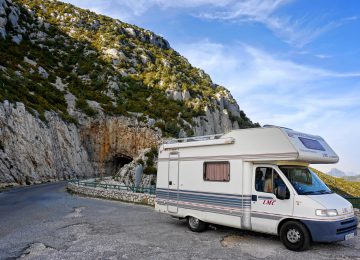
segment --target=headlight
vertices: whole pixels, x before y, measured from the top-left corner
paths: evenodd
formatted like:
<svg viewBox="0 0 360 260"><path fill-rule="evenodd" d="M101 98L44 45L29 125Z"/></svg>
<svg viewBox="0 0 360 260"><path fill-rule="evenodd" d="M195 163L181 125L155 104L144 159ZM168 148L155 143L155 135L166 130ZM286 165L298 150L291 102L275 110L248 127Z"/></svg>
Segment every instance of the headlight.
<svg viewBox="0 0 360 260"><path fill-rule="evenodd" d="M317 209L315 212L317 216L321 216L324 217L329 216L327 217L337 216L338 214L337 210L335 209Z"/></svg>

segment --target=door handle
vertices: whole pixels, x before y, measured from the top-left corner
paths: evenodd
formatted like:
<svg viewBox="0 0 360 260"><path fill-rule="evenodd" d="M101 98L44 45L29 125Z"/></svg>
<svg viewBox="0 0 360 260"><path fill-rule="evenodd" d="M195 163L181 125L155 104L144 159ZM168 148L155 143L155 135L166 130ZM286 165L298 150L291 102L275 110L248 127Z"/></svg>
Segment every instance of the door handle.
<svg viewBox="0 0 360 260"><path fill-rule="evenodd" d="M172 181L169 181L169 185L172 185Z"/></svg>
<svg viewBox="0 0 360 260"><path fill-rule="evenodd" d="M257 201L257 195L252 195L252 201Z"/></svg>

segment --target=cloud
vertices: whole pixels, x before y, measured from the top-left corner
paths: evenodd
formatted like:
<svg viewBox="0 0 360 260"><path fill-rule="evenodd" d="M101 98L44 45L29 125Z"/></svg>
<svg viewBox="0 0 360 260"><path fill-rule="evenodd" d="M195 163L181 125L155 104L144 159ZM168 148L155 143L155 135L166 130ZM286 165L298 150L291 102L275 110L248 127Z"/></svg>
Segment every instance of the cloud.
<svg viewBox="0 0 360 260"><path fill-rule="evenodd" d="M331 55L323 54L315 54L314 56L320 59L328 59L333 57Z"/></svg>
<svg viewBox="0 0 360 260"><path fill-rule="evenodd" d="M343 73L331 71L316 67L296 63L288 59L283 59L252 46L242 43L238 43L238 45L226 46L222 44L211 42L207 38L197 42L180 44L174 44L175 48L183 55L189 59L191 63L203 69L212 75L215 80L220 80L223 84L231 86L237 85L239 87L233 90L240 94L248 92L266 86L272 88L276 88L277 91L286 91L291 87L295 87L304 84L313 83L319 81L347 78L360 77L360 72L349 72Z"/></svg>
<svg viewBox="0 0 360 260"><path fill-rule="evenodd" d="M287 3L292 2L289 0L244 0L240 1L236 1L230 5L226 5L225 10L216 10L212 12L206 11L200 14L200 17L212 19L232 20L236 19L242 21L264 21L268 19L272 14L282 6L286 5Z"/></svg>
<svg viewBox="0 0 360 260"><path fill-rule="evenodd" d="M296 47L301 48L308 44L321 35L342 25L347 22L353 21L358 19L358 16L349 17L336 21L327 21L324 15L315 18L304 16L295 18L288 16L281 16L276 13L283 7L295 1L289 0L243 0L231 5L226 6L225 10L221 11L205 11L200 14L199 17L207 19L226 20L236 21L242 23L247 22L260 23L264 25L269 29L277 36L284 41L289 44Z"/></svg>
<svg viewBox="0 0 360 260"><path fill-rule="evenodd" d="M357 142L356 146L360 145L360 84L358 80L360 76L360 72L338 72L294 62L289 58L262 50L248 44L240 43L236 46L228 46L205 39L194 43L186 43L175 45L176 49L194 65L203 69L208 73L216 83L221 84L229 88L241 107L253 121L257 121L263 124L274 124L292 128L301 131L318 134L324 137L341 157L341 161L337 167L346 171L352 171L360 173L360 168L357 162L360 153L351 148Z"/></svg>
<svg viewBox="0 0 360 260"><path fill-rule="evenodd" d="M298 16L294 17L287 15L278 15L280 9L296 1L297 0L185 0L181 1L175 0L91 0L63 0L65 1L93 11L115 17L127 22L135 22L148 11L155 8L165 11L170 9L194 15L196 17L203 19L219 20L242 23L258 23L263 25L269 29L273 34L285 42L296 47L301 48L308 44L318 37L327 32L341 26L346 23L358 20L359 16L353 16L330 22L324 14L316 17L306 16Z"/></svg>

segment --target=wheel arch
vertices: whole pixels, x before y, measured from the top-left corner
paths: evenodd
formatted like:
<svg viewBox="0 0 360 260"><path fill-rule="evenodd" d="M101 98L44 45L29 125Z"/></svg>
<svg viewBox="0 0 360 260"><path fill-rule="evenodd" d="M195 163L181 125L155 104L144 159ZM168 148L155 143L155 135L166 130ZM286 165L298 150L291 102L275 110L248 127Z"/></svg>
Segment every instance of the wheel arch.
<svg viewBox="0 0 360 260"><path fill-rule="evenodd" d="M290 221L295 221L301 223L303 225L304 225L308 232L310 237L311 241L313 240L312 238L312 234L310 230L306 224L300 220L299 219L291 218L284 218L286 219L282 219L279 223L277 229L277 234L280 235L280 231L282 226L286 223Z"/></svg>
<svg viewBox="0 0 360 260"><path fill-rule="evenodd" d="M184 219L188 219L190 217L194 217L204 222L207 222L203 220L205 219L203 218L197 214L186 214L184 218Z"/></svg>

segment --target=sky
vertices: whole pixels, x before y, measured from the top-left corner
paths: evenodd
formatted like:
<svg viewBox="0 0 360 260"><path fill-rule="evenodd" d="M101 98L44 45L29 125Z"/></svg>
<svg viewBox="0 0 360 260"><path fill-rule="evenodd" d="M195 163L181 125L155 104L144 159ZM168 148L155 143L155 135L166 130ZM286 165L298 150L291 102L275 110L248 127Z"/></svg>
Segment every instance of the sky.
<svg viewBox="0 0 360 260"><path fill-rule="evenodd" d="M152 31L168 40L171 46L188 59L191 64L206 71L215 83L222 85L229 89L241 108L253 122L283 126L299 131L322 136L341 158L337 165L319 165L315 167L326 172L335 167L345 172L360 174L360 0L316 0L168 0L64 0L77 6L118 19Z"/></svg>

